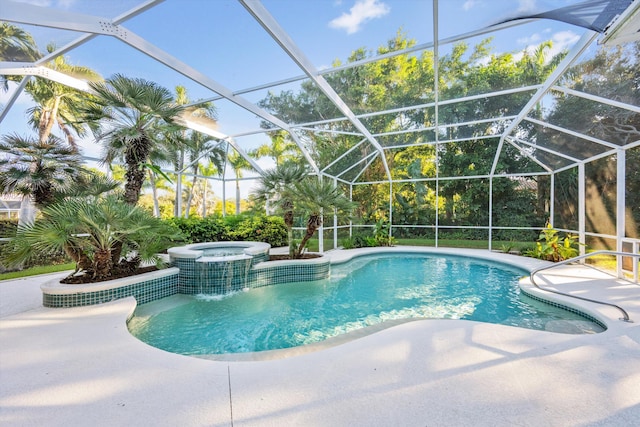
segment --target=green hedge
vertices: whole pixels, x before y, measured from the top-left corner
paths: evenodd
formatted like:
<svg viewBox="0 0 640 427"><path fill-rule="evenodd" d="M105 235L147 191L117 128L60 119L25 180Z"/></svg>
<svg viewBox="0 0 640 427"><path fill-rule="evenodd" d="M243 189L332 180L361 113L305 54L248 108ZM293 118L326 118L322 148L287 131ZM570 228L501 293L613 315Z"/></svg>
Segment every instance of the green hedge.
<svg viewBox="0 0 640 427"><path fill-rule="evenodd" d="M287 246L287 230L282 218L274 216L266 216L232 215L224 217L217 215L201 218L197 217L185 218L173 218L165 220L179 229L186 237L187 243L195 243L215 241L258 241L268 243L273 247Z"/></svg>
<svg viewBox="0 0 640 427"><path fill-rule="evenodd" d="M16 236L15 235L17 228L18 221L11 219L2 219L0 222L0 237L4 238Z"/></svg>

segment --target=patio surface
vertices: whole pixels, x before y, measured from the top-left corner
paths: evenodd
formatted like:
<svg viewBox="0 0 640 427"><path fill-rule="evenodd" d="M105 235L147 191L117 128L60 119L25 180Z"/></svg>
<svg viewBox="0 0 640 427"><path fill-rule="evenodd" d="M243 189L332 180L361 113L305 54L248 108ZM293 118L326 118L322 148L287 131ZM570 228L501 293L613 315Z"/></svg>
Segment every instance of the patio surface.
<svg viewBox="0 0 640 427"><path fill-rule="evenodd" d="M0 282L0 426L10 426L388 426L637 426L640 422L640 286L614 279L585 266L560 267L537 277L549 287L615 303L626 309L635 323L620 322L620 312L610 307L585 302L571 303L605 321L609 330L596 335L568 335L467 321L451 320L422 320L405 323L342 343L302 354L286 353L284 358L259 361L213 361L173 354L148 346L127 333L126 320L135 308L135 299L129 298L98 306L63 309L43 308L39 284L65 274L50 275ZM468 253L521 264L530 269L540 262L486 251L455 250L449 253ZM336 258L345 256L344 251L330 254Z"/></svg>

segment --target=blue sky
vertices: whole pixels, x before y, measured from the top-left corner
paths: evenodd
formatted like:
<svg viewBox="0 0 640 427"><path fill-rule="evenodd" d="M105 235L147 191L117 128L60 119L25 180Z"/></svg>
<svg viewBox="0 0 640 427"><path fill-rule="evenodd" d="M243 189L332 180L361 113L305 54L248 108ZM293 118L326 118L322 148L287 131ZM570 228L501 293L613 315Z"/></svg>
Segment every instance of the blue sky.
<svg viewBox="0 0 640 427"><path fill-rule="evenodd" d="M203 72L231 90L237 90L302 74L293 62L262 29L240 4L232 0L168 0L124 23L124 27L145 38L178 59ZM433 41L432 2L422 0L310 0L302 1L264 0L263 4L292 39L318 69L329 67L337 59L344 62L353 50L362 47L374 50L401 30L420 44ZM192 99L208 98L215 94L113 38L99 37L66 54L70 62L91 67L107 77L117 73L153 80L170 89L180 84L186 86ZM439 0L439 36L444 38L478 29L519 12L546 10L578 2L574 0L543 1L539 0ZM520 26L494 34L493 52L515 52L549 39L553 40L557 50L574 44L582 30L566 24L550 21L539 22ZM137 2L130 0L112 2L108 0L85 1L77 0L35 0L30 3L112 18L133 6ZM219 129L227 135L258 128L259 120L253 115L226 101L218 101ZM26 133L24 112L29 105L29 99L24 95L1 125L1 134L15 130ZM31 28L41 48L53 40L60 46L78 37L75 33ZM238 138L238 142L247 149L267 141L265 136ZM83 144L88 155L96 155L100 152L93 143ZM245 96L253 102L266 96L266 90ZM446 54L450 46L441 46L441 54ZM0 94L0 102L4 103L8 94ZM481 37L468 41L472 44L481 41Z"/></svg>

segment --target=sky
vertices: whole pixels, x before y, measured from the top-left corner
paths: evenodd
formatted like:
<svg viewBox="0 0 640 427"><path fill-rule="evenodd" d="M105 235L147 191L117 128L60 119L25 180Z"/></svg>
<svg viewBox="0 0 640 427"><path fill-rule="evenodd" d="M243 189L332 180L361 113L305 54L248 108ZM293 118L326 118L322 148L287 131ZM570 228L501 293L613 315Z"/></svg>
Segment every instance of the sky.
<svg viewBox="0 0 640 427"><path fill-rule="evenodd" d="M167 0L121 25L128 30L144 38L182 62L206 74L216 82L233 91L244 89L302 74L300 70L238 2L231 0ZM317 70L328 68L337 60L345 62L352 51L364 47L372 52L400 31L420 43L430 43L434 37L432 2L424 0L263 0L263 5ZM186 86L191 100L211 98L216 94L142 54L114 38L100 36L67 53L68 62L91 67L105 77L118 73L152 80L172 90L178 85ZM441 39L479 29L518 13L547 10L574 3L578 0L439 0L438 5L438 34ZM547 40L554 41L554 50L562 50L576 42L583 29L553 21L540 21L532 24L522 25L493 34L493 53L518 52ZM32 4L48 6L80 13L114 18L139 2L133 0L28 0ZM227 101L215 101L218 110L219 130L229 136L259 129L260 119ZM31 105L28 96L23 95L0 125L0 134L12 132L27 133L25 110ZM33 27L28 27L42 50L51 40L61 47L78 37L77 33ZM247 150L268 141L266 136L236 137L239 144ZM86 155L99 156L100 150L91 140L82 143ZM266 97L267 89L244 95L252 103ZM440 46L440 55L446 54L451 48L450 43ZM296 83L270 90L296 89ZM9 94L0 92L0 103L4 104ZM484 36L470 39L469 44L479 43Z"/></svg>

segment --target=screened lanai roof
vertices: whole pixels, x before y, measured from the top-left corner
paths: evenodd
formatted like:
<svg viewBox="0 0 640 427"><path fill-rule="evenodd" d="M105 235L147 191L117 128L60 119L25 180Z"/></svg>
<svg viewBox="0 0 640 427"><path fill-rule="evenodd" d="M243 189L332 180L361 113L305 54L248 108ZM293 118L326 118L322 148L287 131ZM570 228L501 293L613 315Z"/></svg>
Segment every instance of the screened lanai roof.
<svg viewBox="0 0 640 427"><path fill-rule="evenodd" d="M46 68L47 61L64 54L70 62L90 67L106 78L116 73L152 80L169 89L182 84L195 102L213 101L219 114L216 126L183 118L184 125L229 143L260 172L263 167L245 153L257 144L266 142L275 130L286 130L315 172L348 183L363 182L366 169L380 170L379 176L368 174L366 180L393 180L390 165L394 156L410 147L434 145L448 147L482 141L492 150L492 162L475 166L473 176L549 173L638 145L637 126L640 114L637 82L613 92L589 85L577 90L562 77L593 57L599 45L626 49L640 38L640 0L566 0L559 2L496 0L399 1L389 0L326 1L268 0L185 0L53 1L45 2L0 0L0 21L20 26L34 36L40 48L51 43L55 50L32 63L24 58L2 58L0 75L40 76L86 90L87 82ZM491 50L473 58L470 48L461 57L484 65L501 54L534 55L535 46L547 38L553 41L543 65L553 67L552 72L530 77L527 84L510 80L465 82L451 91L450 80L456 80L455 70L447 69L447 78L437 75L458 52L459 43L477 47L490 37ZM430 81L417 81L419 96L395 96L388 86L385 102L373 102L376 92L367 92L356 102L352 96L353 78L364 77L371 64L384 64L398 58L433 58L435 77ZM603 118L588 114L569 121L544 113L559 100L586 99L602 114L613 116L621 132L599 132L592 122ZM20 100L26 79L9 87L0 117L4 134L25 121ZM300 93L302 87L317 94L304 115L274 109L264 100ZM309 142L315 138L334 145L331 158L315 156ZM526 158L521 167L499 161L506 156ZM398 33L412 43L388 45ZM555 63L549 63L552 54L561 50L567 54ZM367 42L361 35L366 24Z"/></svg>

